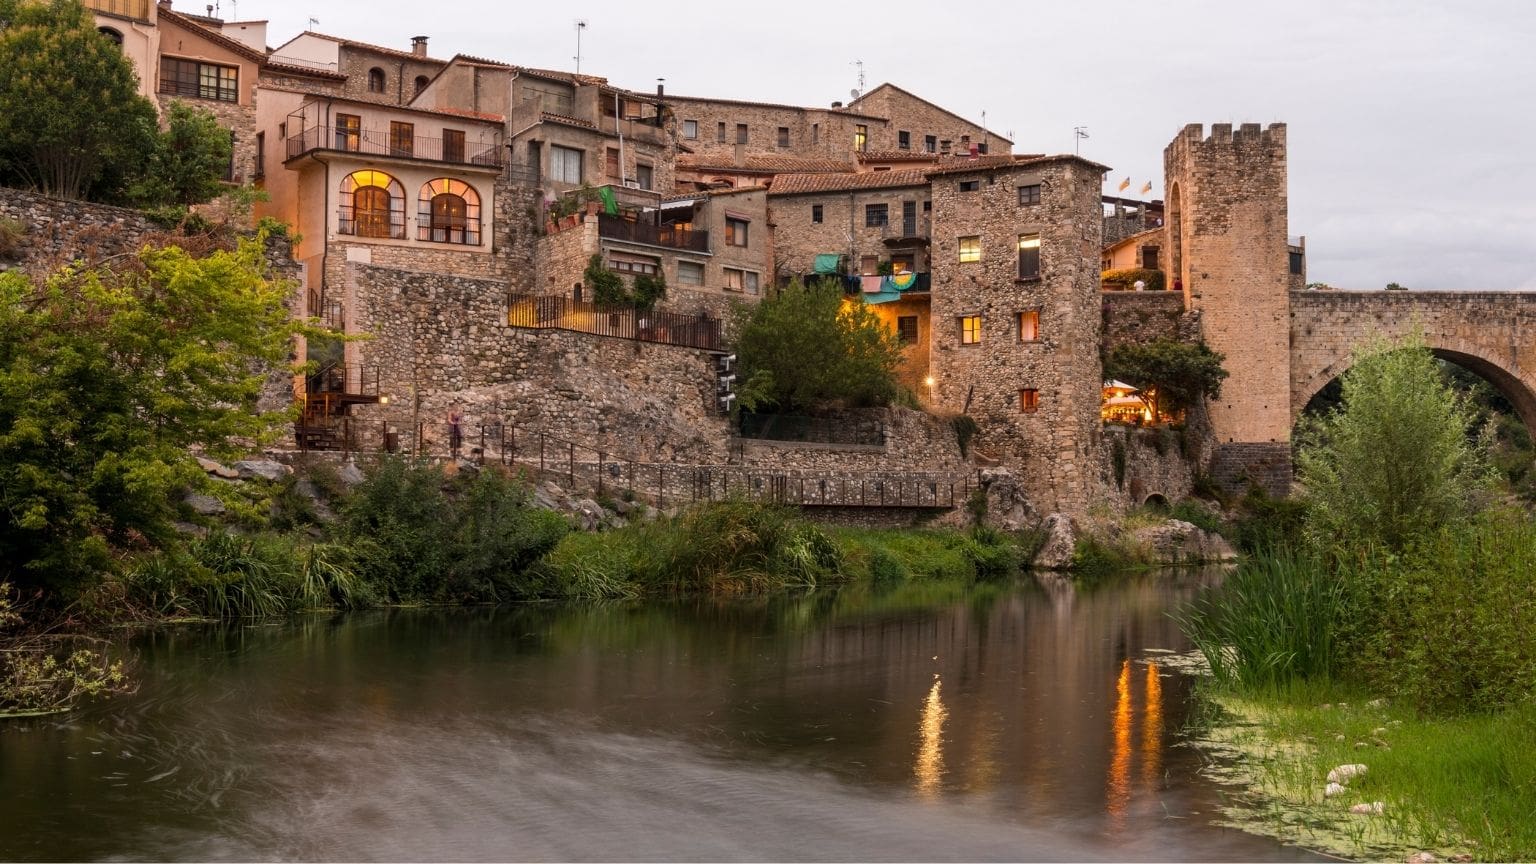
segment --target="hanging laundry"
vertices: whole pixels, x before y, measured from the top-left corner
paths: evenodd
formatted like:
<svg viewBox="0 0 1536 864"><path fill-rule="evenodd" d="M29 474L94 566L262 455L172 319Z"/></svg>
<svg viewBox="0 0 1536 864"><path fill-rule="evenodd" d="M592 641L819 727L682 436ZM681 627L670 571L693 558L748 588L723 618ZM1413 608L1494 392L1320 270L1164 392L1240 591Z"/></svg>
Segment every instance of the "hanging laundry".
<svg viewBox="0 0 1536 864"><path fill-rule="evenodd" d="M861 290L866 293L880 293L883 289L883 282L886 277L878 275L866 275L860 277L861 283Z"/></svg>
<svg viewBox="0 0 1536 864"><path fill-rule="evenodd" d="M916 282L916 273L895 273L887 277L887 282L891 290L904 291L908 290L914 286Z"/></svg>
<svg viewBox="0 0 1536 864"><path fill-rule="evenodd" d="M814 265L814 273L820 275L830 275L839 273L841 266L841 256L834 253L815 254Z"/></svg>

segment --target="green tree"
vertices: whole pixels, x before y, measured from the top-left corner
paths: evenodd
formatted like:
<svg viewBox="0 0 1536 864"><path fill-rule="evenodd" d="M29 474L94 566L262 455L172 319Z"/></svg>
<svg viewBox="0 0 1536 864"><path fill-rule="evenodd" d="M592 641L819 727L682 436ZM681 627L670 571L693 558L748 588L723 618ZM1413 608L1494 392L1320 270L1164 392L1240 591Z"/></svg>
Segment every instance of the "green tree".
<svg viewBox="0 0 1536 864"><path fill-rule="evenodd" d="M743 385L737 389L741 407L750 411L773 406L785 411L808 410L831 403L853 406L887 405L899 393L895 373L902 359L902 347L897 336L864 302L848 301L836 286L828 283L796 284L767 297L754 306L737 306L734 325Z"/></svg>
<svg viewBox="0 0 1536 864"><path fill-rule="evenodd" d="M116 45L96 31L91 18L76 0L48 0L44 2L0 1L0 119L0 181L38 190L46 194L73 199L87 196L100 200L122 197L131 171L152 150L156 127L155 108L139 94L135 71Z"/></svg>
<svg viewBox="0 0 1536 864"><path fill-rule="evenodd" d="M1194 406L1201 398L1219 398L1221 384L1229 374L1221 365L1225 357L1202 343L1191 343L1168 339L1159 339L1149 343L1122 344L1111 351L1105 363L1105 377L1124 381L1142 389L1156 417L1161 412L1173 413Z"/></svg>
<svg viewBox="0 0 1536 864"><path fill-rule="evenodd" d="M157 136L155 145L134 179L130 192L133 201L142 206L189 205L203 203L217 197L225 188L222 179L230 162L232 147L229 131L222 127L212 112L175 100L166 109L166 129Z"/></svg>
<svg viewBox="0 0 1536 864"><path fill-rule="evenodd" d="M1308 536L1318 543L1354 548L1379 544L1398 551L1441 528L1463 524L1483 506L1493 476L1483 442L1471 433L1475 415L1466 398L1446 383L1433 356L1417 335L1396 342L1377 339L1357 349L1352 367L1342 376L1343 406L1305 424L1297 461L1308 505L1305 523Z"/></svg>
<svg viewBox="0 0 1536 864"><path fill-rule="evenodd" d="M621 276L606 267L601 254L592 254L583 273L583 283L590 295L593 303L599 306L612 306L627 305L632 301Z"/></svg>
<svg viewBox="0 0 1536 864"><path fill-rule="evenodd" d="M175 497L180 490L208 483L189 451L199 447L215 456L231 456L272 434L283 415L254 411L267 371L285 364L296 327L286 309L287 287L266 279L262 239L244 241L237 250L194 259L181 249L144 250L133 263L116 271L65 269L38 285L13 272L0 276L0 573L20 588L69 591L111 567L117 550L163 546L174 539Z"/></svg>

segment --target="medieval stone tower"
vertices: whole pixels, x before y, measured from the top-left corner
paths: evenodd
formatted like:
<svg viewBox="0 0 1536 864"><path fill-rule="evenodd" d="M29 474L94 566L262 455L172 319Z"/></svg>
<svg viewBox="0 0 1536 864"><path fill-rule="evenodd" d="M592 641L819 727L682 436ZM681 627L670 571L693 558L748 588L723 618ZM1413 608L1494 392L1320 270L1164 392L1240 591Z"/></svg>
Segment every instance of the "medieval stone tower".
<svg viewBox="0 0 1536 864"><path fill-rule="evenodd" d="M1201 310L1204 338L1212 349L1223 354L1230 377L1223 384L1221 398L1210 405L1211 422L1218 445L1212 474L1236 487L1249 478L1280 494L1289 484L1290 382L1286 127L1282 124L1243 124L1234 132L1231 124L1213 124L1208 138L1200 124L1188 124L1165 149L1165 187L1168 194L1165 247L1170 253L1170 274L1176 288L1183 288L1186 308Z"/></svg>

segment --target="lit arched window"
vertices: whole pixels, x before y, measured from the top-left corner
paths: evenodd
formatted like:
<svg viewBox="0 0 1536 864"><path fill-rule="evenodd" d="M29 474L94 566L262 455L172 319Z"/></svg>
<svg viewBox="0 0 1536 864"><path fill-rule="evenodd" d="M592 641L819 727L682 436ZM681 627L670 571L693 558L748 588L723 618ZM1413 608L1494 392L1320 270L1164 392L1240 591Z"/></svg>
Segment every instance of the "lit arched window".
<svg viewBox="0 0 1536 864"><path fill-rule="evenodd" d="M418 217L418 239L427 241L475 245L480 244L480 199L475 189L459 180L440 178L429 182L422 187L419 198Z"/></svg>
<svg viewBox="0 0 1536 864"><path fill-rule="evenodd" d="M368 88L370 92L376 92L381 93L385 91L386 80L384 71L378 67L374 67L369 70L368 77Z"/></svg>
<svg viewBox="0 0 1536 864"><path fill-rule="evenodd" d="M98 28L98 32L105 36L121 48L124 38L121 32L113 28L104 26Z"/></svg>
<svg viewBox="0 0 1536 864"><path fill-rule="evenodd" d="M414 81L414 90L415 94L419 94L428 86L429 82L428 76L417 76Z"/></svg>
<svg viewBox="0 0 1536 864"><path fill-rule="evenodd" d="M342 181L338 231L341 234L375 238L405 239L403 189L400 183L388 174L371 170L360 170L349 175Z"/></svg>

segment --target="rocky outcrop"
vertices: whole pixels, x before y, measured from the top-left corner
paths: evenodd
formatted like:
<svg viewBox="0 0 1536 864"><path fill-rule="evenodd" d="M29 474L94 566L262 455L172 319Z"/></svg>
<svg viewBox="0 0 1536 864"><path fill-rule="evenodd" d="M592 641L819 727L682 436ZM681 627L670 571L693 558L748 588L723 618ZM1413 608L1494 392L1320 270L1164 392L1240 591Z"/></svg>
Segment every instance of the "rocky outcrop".
<svg viewBox="0 0 1536 864"><path fill-rule="evenodd" d="M1034 567L1047 570L1065 570L1071 567L1077 542L1077 532L1075 524L1070 516L1060 513L1055 513L1047 517L1042 526L1047 538L1033 561Z"/></svg>
<svg viewBox="0 0 1536 864"><path fill-rule="evenodd" d="M1228 542L1218 534L1207 532L1188 522L1170 519L1161 524L1138 529L1132 535L1132 542L1147 550L1153 563L1165 565L1179 565L1230 561L1236 558L1236 553Z"/></svg>

